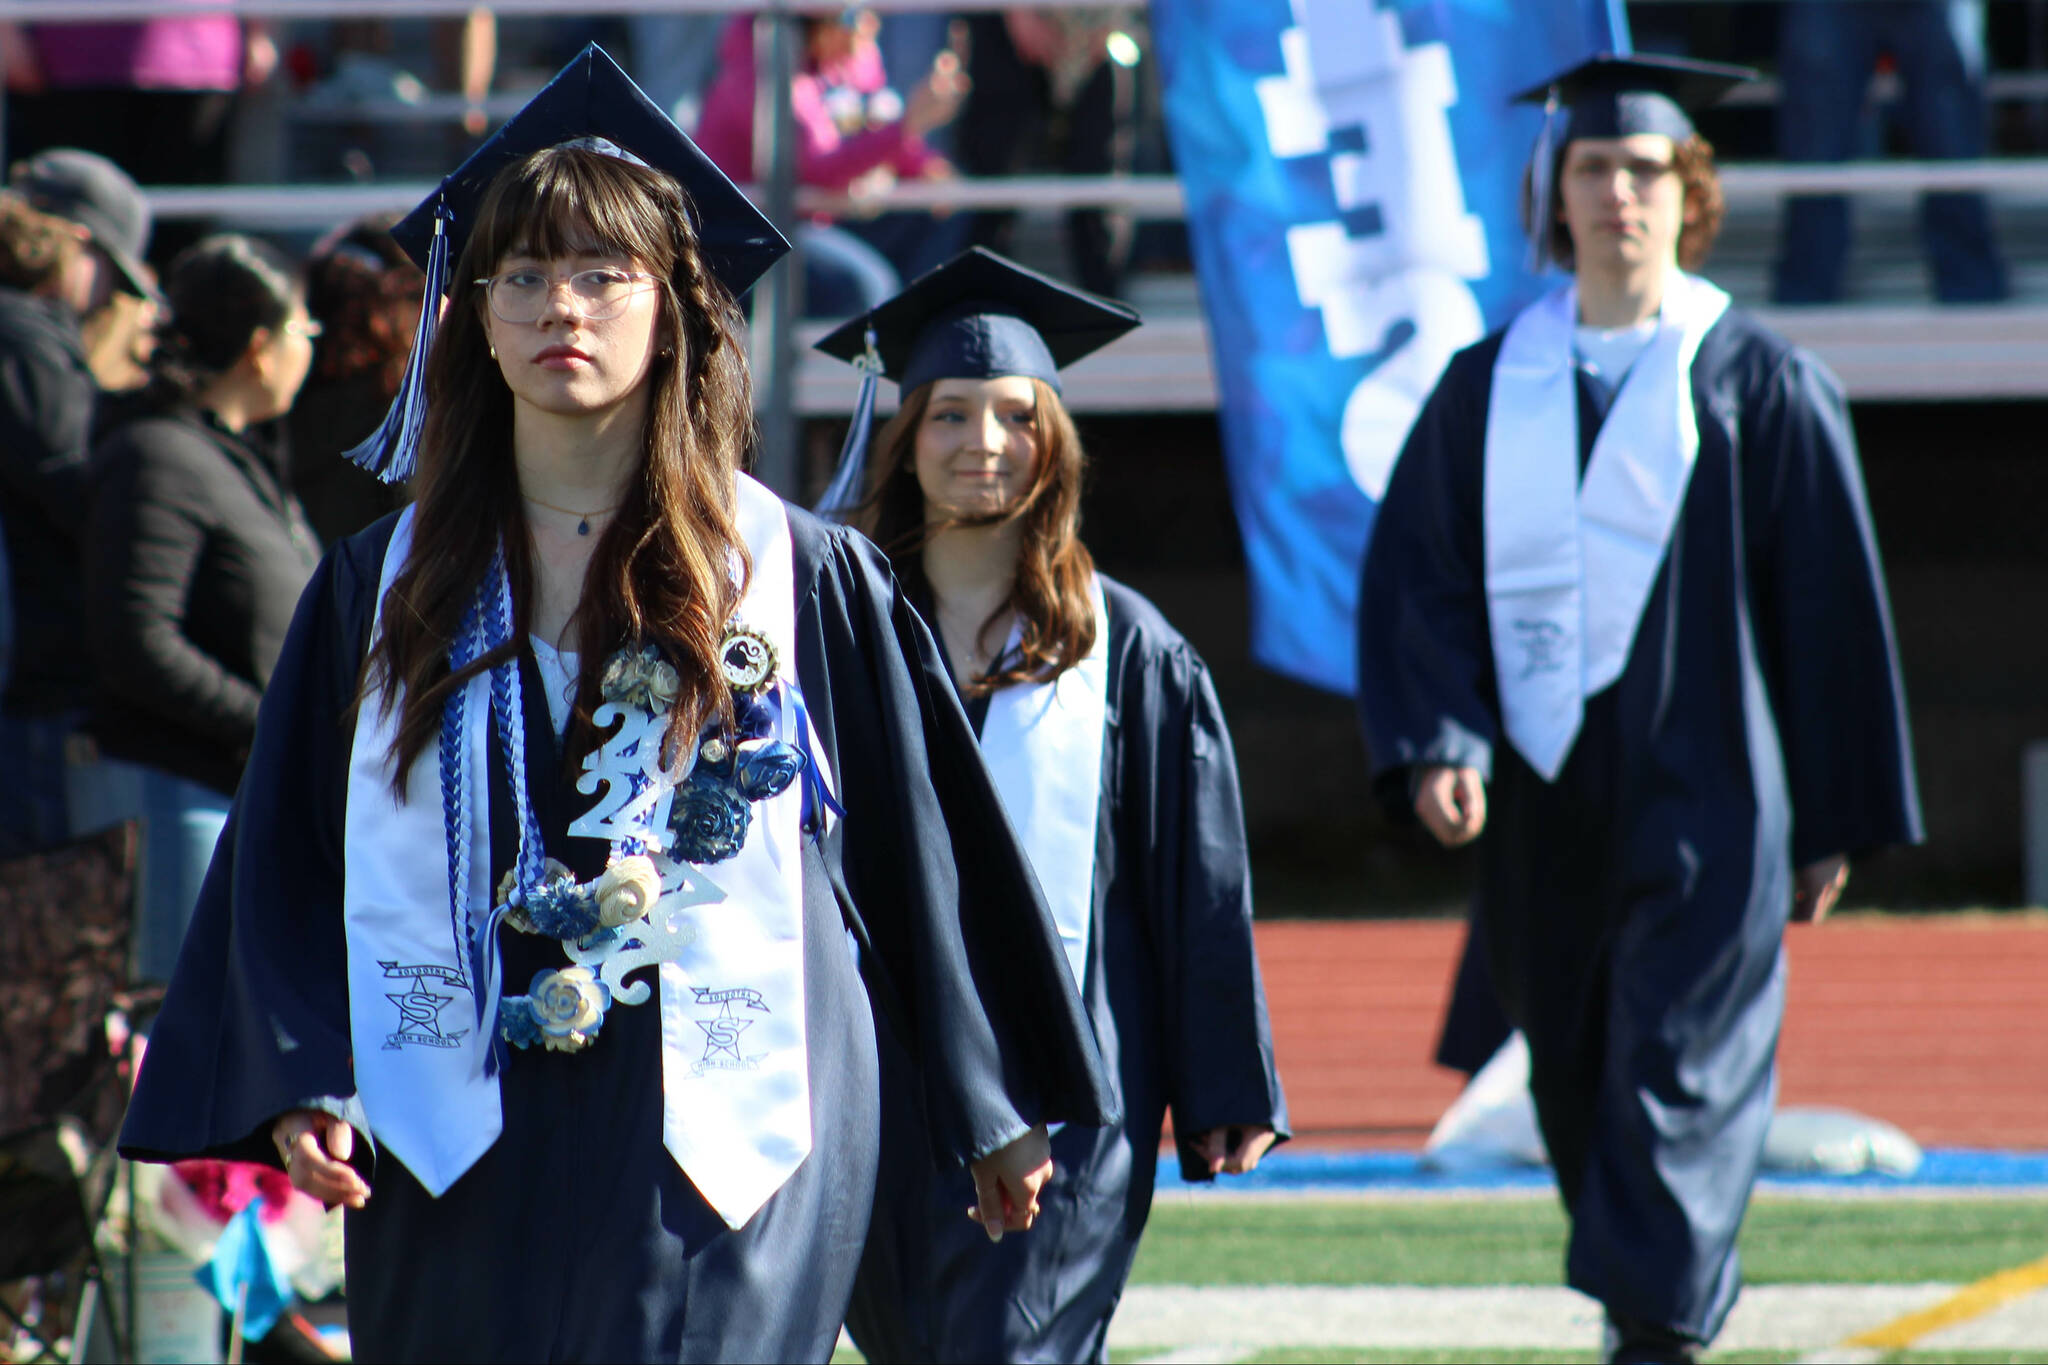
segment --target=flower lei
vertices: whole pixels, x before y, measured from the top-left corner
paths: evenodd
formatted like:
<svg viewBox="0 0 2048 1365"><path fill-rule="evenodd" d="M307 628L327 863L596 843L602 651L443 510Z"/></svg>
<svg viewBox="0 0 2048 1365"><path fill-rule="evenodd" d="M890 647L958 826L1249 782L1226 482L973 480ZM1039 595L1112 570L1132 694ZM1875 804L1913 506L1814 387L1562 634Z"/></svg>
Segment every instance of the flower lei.
<svg viewBox="0 0 2048 1365"><path fill-rule="evenodd" d="M679 675L652 644L620 649L606 664L595 721L602 730L616 721L620 729L587 762L579 791L611 790L571 832L612 834L612 849L603 875L582 884L559 861L548 859L529 877L516 865L499 885L498 905L484 931L501 921L518 930L560 940L577 964L536 974L526 995L500 999L495 1032L514 1047L570 1052L586 1049L599 1035L614 994L601 972L607 958L643 947L636 935L663 901L664 878L680 862L709 865L738 854L751 827L753 804L782 794L811 764L803 749L776 737L785 700L792 702L802 727L801 701L778 694L774 645L762 633L734 624L719 648L722 679L731 690L734 723L730 730L710 724L673 774L661 768L659 753L667 713L680 688ZM530 831L531 848L540 848L538 829ZM819 783L816 793L833 805Z"/></svg>

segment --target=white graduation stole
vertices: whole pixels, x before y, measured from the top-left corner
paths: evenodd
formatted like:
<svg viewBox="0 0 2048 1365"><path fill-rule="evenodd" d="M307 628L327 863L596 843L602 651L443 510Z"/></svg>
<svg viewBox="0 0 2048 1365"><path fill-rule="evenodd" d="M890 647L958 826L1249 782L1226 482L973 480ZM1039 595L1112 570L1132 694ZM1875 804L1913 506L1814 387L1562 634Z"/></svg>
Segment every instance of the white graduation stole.
<svg viewBox="0 0 2048 1365"><path fill-rule="evenodd" d="M665 1144L698 1190L729 1225L739 1227L786 1181L811 1150L803 960L800 779L774 798L753 804L749 836L734 858L664 878L664 894L650 919L670 925L659 958ZM384 716L381 693L363 698L349 766L344 900L356 1082L373 1133L438 1197L495 1142L503 1126L498 1084L479 1064L488 1034L476 1024L474 983L448 910L450 869L444 834L439 752L429 748L408 773L406 802L391 798L389 753L398 711ZM793 689L796 675L793 556L785 510L773 493L743 474L738 484L738 524L754 565L739 619L774 641L780 677ZM462 741L469 749L468 910L473 922L487 913L491 888L488 801L489 680L482 675L469 684ZM377 611L409 552L413 512L405 510L382 565ZM613 1010L635 1008L653 992L637 982L618 993ZM615 958L607 977L627 968ZM576 1064L603 1065L594 1054Z"/></svg>
<svg viewBox="0 0 2048 1365"><path fill-rule="evenodd" d="M1109 623L1100 582L1090 583L1097 631L1090 653L1051 682L1008 685L992 695L981 733L981 755L1039 882L1057 929L1078 991L1084 989L1091 924L1107 701ZM1008 649L1021 640L1021 628L1014 626Z"/></svg>
<svg viewBox="0 0 2048 1365"><path fill-rule="evenodd" d="M730 1226L740 1228L792 1175L812 1149L805 1008L801 814L805 781L801 778L775 797L753 804L753 824L742 850L731 859L697 869L726 891L724 900L690 907L681 957L659 968L665 1144L697 1189ZM768 636L775 648L778 675L789 690L797 687L793 552L785 507L770 490L742 473L738 486L737 525L752 557L752 576L738 619ZM807 736L813 760L823 763L823 747Z"/></svg>
<svg viewBox="0 0 2048 1365"><path fill-rule="evenodd" d="M1682 506L1697 455L1698 439L1690 371L1702 340L1728 307L1729 296L1705 280L1674 271L1666 289L1657 335L1630 369L1597 436L1583 482L1579 479L1577 399L1571 340L1577 317L1577 287L1566 283L1518 315L1509 326L1495 364L1485 437L1483 505L1486 590L1503 725L1509 740L1545 781L1560 773L1582 724L1584 699L1613 684L1625 668L1640 620Z"/></svg>

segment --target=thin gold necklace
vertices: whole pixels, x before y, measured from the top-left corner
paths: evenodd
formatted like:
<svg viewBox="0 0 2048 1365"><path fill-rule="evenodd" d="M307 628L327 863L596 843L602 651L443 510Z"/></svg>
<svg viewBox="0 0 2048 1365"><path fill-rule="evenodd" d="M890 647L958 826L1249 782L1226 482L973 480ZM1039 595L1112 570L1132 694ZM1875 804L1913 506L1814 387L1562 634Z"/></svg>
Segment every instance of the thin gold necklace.
<svg viewBox="0 0 2048 1365"><path fill-rule="evenodd" d="M615 511L622 503L584 513L550 503L529 494L522 494L524 500L565 515L579 518L577 528L578 536L588 536L590 532L590 518L603 516Z"/></svg>

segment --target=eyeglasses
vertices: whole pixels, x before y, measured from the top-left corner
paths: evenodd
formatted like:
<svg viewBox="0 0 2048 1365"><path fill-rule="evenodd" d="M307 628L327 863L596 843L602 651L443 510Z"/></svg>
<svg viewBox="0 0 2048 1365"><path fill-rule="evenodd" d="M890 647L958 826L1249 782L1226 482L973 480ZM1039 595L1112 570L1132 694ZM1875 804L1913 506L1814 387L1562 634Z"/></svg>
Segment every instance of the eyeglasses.
<svg viewBox="0 0 2048 1365"><path fill-rule="evenodd" d="M283 330L292 335L309 340L317 339L323 335L324 327L319 321L309 319L289 319L283 325Z"/></svg>
<svg viewBox="0 0 2048 1365"><path fill-rule="evenodd" d="M660 283L660 277L649 273L605 268L580 271L564 277L554 277L536 269L520 268L472 281L486 290L492 313L503 322L526 325L538 320L550 304L557 284L566 282L575 311L586 320L606 320L620 316L643 285Z"/></svg>

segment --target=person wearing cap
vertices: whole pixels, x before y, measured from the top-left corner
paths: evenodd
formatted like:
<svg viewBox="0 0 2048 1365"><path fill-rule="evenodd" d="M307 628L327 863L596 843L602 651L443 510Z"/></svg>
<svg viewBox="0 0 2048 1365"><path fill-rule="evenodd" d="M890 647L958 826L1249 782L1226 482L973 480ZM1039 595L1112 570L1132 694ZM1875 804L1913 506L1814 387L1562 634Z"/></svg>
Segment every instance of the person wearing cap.
<svg viewBox="0 0 2048 1365"><path fill-rule="evenodd" d="M1481 843L1475 913L1501 1006L1527 1038L1537 1113L1571 1223L1567 1282L1605 1305L1613 1359L1688 1359L1718 1331L1740 1287L1735 1243L1772 1111L1787 919L1820 920L1840 895L1850 857L1922 836L1891 618L1850 424L1839 385L1814 356L1776 337L1696 273L1720 217L1710 149L1685 115L1747 73L1683 60L1600 56L1530 92L1550 111L1531 169L1531 236L1572 274L1498 332L1453 358L1410 432L1376 519L1360 591L1360 704L1379 794L1450 846Z"/></svg>
<svg viewBox="0 0 2048 1365"><path fill-rule="evenodd" d="M837 1337L872 1207L881 1107L872 1010L911 1040L932 1148L970 1171L985 1220L1021 1232L1049 1172L1046 1125L1110 1121L1114 1102L1048 918L928 634L870 543L791 508L738 470L752 419L743 326L736 300L788 245L594 44L393 230L448 306L423 308L414 358L385 424L356 454L383 476L413 479L415 502L332 548L308 588L267 689L251 754L138 1080L121 1147L132 1159L243 1158L281 1164L300 1189L347 1208L347 1286L354 1351L365 1360L827 1360Z"/></svg>
<svg viewBox="0 0 2048 1365"><path fill-rule="evenodd" d="M995 784L1058 925L1072 979L1115 1077L1124 1119L1103 1128L1067 1127L1052 1138L1057 1177L1042 1197L1039 1229L993 1246L964 1214L972 1192L958 1173L944 1170L923 1138L910 1085L885 1086L883 1170L870 1239L847 1325L867 1359L899 1361L1106 1361L1107 1333L1149 1213L1163 1118L1171 1110L1183 1177L1199 1181L1250 1171L1288 1126L1254 946L1245 834L1231 739L1203 660L1146 598L1097 571L1078 534L1084 450L1060 397L1059 370L1136 326L1136 314L975 247L818 343L828 354L865 363L870 390L824 509L849 517L883 547L935 633ZM902 405L878 435L872 473L864 473L865 416L878 376L898 382ZM909 1070L903 1047L884 1040L884 1076Z"/></svg>
<svg viewBox="0 0 2048 1365"><path fill-rule="evenodd" d="M15 166L6 193L9 267L0 278L0 539L6 544L12 585L8 607L14 629L13 663L0 704L0 768L17 775L0 798L0 859L60 846L72 832L65 767L92 679L76 638L83 607L80 552L86 469L101 392L87 344L86 322L105 311L117 290L154 297L139 256L149 236L149 214L139 191L119 168L90 152L56 148Z"/></svg>

